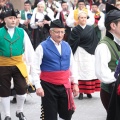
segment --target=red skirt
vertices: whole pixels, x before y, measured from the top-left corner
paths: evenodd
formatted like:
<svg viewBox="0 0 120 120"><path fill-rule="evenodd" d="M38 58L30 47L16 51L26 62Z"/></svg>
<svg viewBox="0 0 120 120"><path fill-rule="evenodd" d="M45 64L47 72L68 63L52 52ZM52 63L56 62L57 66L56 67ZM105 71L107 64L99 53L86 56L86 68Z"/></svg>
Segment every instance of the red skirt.
<svg viewBox="0 0 120 120"><path fill-rule="evenodd" d="M96 79L94 80L80 80L78 81L79 87L79 93L90 94L95 92L100 91L100 80ZM72 83L72 87L73 89L73 85Z"/></svg>

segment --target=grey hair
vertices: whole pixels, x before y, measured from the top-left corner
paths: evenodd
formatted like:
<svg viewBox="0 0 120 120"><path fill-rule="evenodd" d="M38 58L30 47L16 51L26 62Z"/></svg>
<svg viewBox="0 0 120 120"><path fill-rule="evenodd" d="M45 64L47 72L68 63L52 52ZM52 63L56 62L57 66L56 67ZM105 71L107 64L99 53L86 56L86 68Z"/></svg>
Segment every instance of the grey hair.
<svg viewBox="0 0 120 120"><path fill-rule="evenodd" d="M51 31L55 30L53 29L55 28L50 28Z"/></svg>
<svg viewBox="0 0 120 120"><path fill-rule="evenodd" d="M79 18L82 13L86 14L87 17L87 13L86 12L82 10L82 11L79 12L78 17Z"/></svg>

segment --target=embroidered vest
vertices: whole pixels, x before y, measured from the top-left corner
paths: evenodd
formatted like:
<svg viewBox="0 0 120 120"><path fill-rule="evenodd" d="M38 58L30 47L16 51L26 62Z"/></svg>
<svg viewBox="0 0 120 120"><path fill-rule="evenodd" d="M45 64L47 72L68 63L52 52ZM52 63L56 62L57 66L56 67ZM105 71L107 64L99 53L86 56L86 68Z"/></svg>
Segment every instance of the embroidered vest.
<svg viewBox="0 0 120 120"><path fill-rule="evenodd" d="M21 18L22 20L26 20L25 14L25 10L21 10ZM32 11L31 9L30 13L34 12Z"/></svg>
<svg viewBox="0 0 120 120"><path fill-rule="evenodd" d="M4 27L0 29L0 34L1 32L0 37L0 56L2 56L9 57L22 55L24 51L24 47L23 43L24 33L23 29L21 28L16 27L15 30L15 31L12 38L11 38L9 34Z"/></svg>
<svg viewBox="0 0 120 120"><path fill-rule="evenodd" d="M112 46L115 50L119 57L120 55L120 51L118 51L117 46L116 46L114 41L107 37L105 37L99 42L101 43L105 43L108 47L110 51L111 55L111 60L108 64L108 65L111 70L111 71L115 71L115 69L117 65L116 63L117 59L115 54L113 50L110 45L112 45ZM101 83L101 88L107 92L109 93L109 84Z"/></svg>
<svg viewBox="0 0 120 120"><path fill-rule="evenodd" d="M23 9L21 12L21 18L22 20L26 20L25 15L25 11Z"/></svg>

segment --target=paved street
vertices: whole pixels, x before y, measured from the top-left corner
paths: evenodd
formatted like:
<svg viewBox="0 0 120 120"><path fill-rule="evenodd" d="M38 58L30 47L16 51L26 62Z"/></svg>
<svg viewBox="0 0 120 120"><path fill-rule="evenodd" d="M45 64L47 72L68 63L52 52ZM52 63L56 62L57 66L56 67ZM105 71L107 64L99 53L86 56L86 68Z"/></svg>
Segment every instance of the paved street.
<svg viewBox="0 0 120 120"><path fill-rule="evenodd" d="M95 93L91 95L93 95L93 98L91 99L89 99L85 96L87 95L84 95L84 99L82 100L78 100L76 97L75 100L76 106L77 108L73 116L72 120L105 120L106 118L106 113L102 105L100 100L99 93ZM39 115L40 117L40 97L36 96L36 94L32 94L30 97L28 94L27 100L24 107L24 113L27 119L28 120L40 120ZM11 112L12 120L17 120L19 119L15 117L16 108L16 104L11 104ZM3 109L2 111L1 101L0 103L0 110L2 113L2 120L4 120L3 117L4 119Z"/></svg>

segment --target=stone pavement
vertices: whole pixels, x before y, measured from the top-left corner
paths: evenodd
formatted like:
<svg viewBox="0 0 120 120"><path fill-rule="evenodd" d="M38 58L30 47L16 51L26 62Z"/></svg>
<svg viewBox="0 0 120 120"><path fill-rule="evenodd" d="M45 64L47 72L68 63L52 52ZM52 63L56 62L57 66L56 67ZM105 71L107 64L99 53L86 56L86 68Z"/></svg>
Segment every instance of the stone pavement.
<svg viewBox="0 0 120 120"><path fill-rule="evenodd" d="M84 99L82 100L78 100L76 97L75 100L76 107L77 107L72 119L73 120L105 120L106 118L106 112L103 107L100 100L99 93L100 92L92 94L93 96L93 98L91 99L89 99L85 96L87 95L84 95ZM27 100L24 106L24 113L27 119L28 120L40 120L40 100L41 102L40 97L36 96L37 95L33 93L33 94L27 96ZM17 120L19 119L15 117L16 108L16 104L11 104L11 112L12 120ZM0 104L0 111L2 114L2 120L4 120L4 115L3 110L1 105L1 101Z"/></svg>

